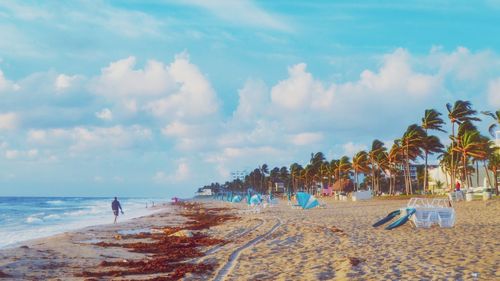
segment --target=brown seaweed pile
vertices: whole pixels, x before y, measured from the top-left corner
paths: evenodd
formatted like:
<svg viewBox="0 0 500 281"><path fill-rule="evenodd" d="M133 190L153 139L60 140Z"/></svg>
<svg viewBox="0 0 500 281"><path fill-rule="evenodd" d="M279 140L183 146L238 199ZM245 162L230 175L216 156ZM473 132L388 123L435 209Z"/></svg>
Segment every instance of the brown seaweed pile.
<svg viewBox="0 0 500 281"><path fill-rule="evenodd" d="M203 208L200 204L183 202L175 204L185 211L181 214L189 219L183 226L162 228L160 233L143 233L122 236L120 240L137 239L148 239L148 242L108 243L102 242L94 244L103 247L120 247L125 248L132 252L150 254L147 258L140 260L104 261L100 263L100 270L96 271L85 271L77 275L79 277L112 277L134 275L157 274L166 274L165 276L157 277L147 280L156 281L163 281L178 280L184 277L188 273L203 274L214 270L215 264L186 262L186 260L202 256L205 254L199 248L226 243L223 240L209 237L203 234L195 233L190 237L184 236L169 236L172 234L184 230L197 231L204 230L237 218L231 215L223 214L229 210L225 208Z"/></svg>
<svg viewBox="0 0 500 281"><path fill-rule="evenodd" d="M11 277L11 276L1 271L0 272L0 278L7 278Z"/></svg>

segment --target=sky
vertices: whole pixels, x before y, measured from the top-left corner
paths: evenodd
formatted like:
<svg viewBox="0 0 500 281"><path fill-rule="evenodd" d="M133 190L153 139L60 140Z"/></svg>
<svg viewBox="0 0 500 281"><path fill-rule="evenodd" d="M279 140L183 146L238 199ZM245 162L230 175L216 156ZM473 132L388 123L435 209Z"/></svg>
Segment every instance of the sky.
<svg viewBox="0 0 500 281"><path fill-rule="evenodd" d="M212 182L229 180L231 171L252 169L264 163L270 166L289 166L292 162L307 163L312 152L322 151L330 159L368 148L375 138L390 144L402 135L408 125L419 122L425 109L434 108L445 114L445 104L460 99L470 100L478 111L500 109L500 1L317 1L198 0L50 1L0 1L0 196L191 196L197 188ZM487 119L480 126L486 135ZM438 134L447 143L447 134Z"/></svg>

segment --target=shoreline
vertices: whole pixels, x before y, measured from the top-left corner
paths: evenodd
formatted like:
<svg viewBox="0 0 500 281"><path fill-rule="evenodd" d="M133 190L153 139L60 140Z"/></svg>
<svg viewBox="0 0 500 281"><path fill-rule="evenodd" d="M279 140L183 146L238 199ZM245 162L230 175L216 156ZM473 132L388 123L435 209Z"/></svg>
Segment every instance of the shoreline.
<svg viewBox="0 0 500 281"><path fill-rule="evenodd" d="M91 227L32 241L24 247L0 250L0 280L2 274L21 279L39 278L69 280L146 280L266 280L339 280L357 278L373 280L402 279L464 279L491 280L500 278L500 254L497 249L500 245L496 236L500 228L500 220L497 215L500 210L500 200L465 202L456 203L457 222L454 228L416 229L408 224L391 231L371 228L371 223L389 212L406 204L406 200L375 200L355 202L346 202L320 199L327 207L323 209L301 210L293 209L282 200L279 205L263 209L258 213L251 212L247 205L207 200L192 200L176 206L171 205L154 214L113 225ZM153 229L161 230L155 234L118 234L124 230ZM148 271L148 264L153 264L162 272ZM185 231L175 238L169 236L178 230Z"/></svg>
<svg viewBox="0 0 500 281"><path fill-rule="evenodd" d="M52 206L40 208L31 214L25 214L26 218L20 216L16 218L19 223L11 224L6 224L0 236L4 236L5 241L0 241L0 249L7 249L19 246L30 240L45 238L67 232L77 231L83 228L105 225L113 223L113 215L107 206L94 205L83 205L83 209L74 209L80 207L77 205L70 205L67 207L70 203L59 200L66 198L83 198L81 197L26 197L45 201L43 200L52 199L47 202L56 207L55 209L64 210L55 213L51 211ZM158 201L155 208L146 208L142 206L138 207L136 202L132 202L132 208L125 209L125 215L118 216L118 221L124 222L141 217L151 215L158 211L161 206L171 202L165 201ZM141 198L123 198L126 200L141 200ZM97 197L88 197L89 200L97 199ZM19 197L3 197L6 198L21 198ZM74 213L81 213L77 217ZM36 220L33 224L30 220ZM131 202L126 202L126 204L130 204ZM94 211L99 209L99 212Z"/></svg>

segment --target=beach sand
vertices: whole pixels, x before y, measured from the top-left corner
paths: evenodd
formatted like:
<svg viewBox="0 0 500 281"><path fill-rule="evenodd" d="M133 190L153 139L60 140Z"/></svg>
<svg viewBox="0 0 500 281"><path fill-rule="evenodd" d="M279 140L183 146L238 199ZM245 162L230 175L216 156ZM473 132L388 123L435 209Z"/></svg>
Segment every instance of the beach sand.
<svg viewBox="0 0 500 281"><path fill-rule="evenodd" d="M427 229L416 229L409 223L392 231L371 228L371 224L391 211L406 206L406 200L375 200L356 202L343 202L330 199L320 199L327 207L308 210L294 209L283 200L279 205L262 209L259 213L253 213L244 203L236 204L205 200L200 204L186 203L176 206L169 206L153 215L113 225L97 226L23 243L24 247L0 250L0 279L5 280L239 280L500 280L500 200L462 202L455 204L457 220L455 226L449 229L434 227ZM143 229L147 230L154 228L165 228L166 234L146 235L127 235L117 231ZM163 272L131 272L139 265L154 267L165 261L176 266L163 268ZM178 230L172 226L186 229L184 233L196 235L191 238L180 238L176 240L166 236Z"/></svg>

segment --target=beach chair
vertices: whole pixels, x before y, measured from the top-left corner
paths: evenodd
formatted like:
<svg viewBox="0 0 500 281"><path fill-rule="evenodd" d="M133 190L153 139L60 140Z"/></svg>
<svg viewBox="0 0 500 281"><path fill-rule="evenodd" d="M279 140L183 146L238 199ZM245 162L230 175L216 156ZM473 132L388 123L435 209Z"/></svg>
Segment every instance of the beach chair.
<svg viewBox="0 0 500 281"><path fill-rule="evenodd" d="M454 226L455 220L455 212L453 208L444 208L442 209L437 211L438 221L439 226L445 228L450 228Z"/></svg>
<svg viewBox="0 0 500 281"><path fill-rule="evenodd" d="M411 221L412 221L416 228L430 228L433 223L433 213L431 210L421 209L416 209L416 210L415 214L411 217Z"/></svg>

